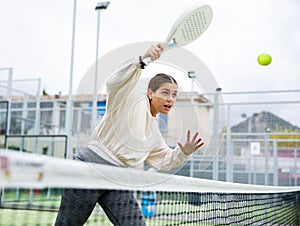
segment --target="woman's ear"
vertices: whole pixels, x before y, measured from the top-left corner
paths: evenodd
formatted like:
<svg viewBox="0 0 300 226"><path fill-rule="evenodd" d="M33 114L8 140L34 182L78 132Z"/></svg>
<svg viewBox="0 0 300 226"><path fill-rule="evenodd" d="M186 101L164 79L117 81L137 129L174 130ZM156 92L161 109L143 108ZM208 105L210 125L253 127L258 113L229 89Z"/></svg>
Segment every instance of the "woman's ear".
<svg viewBox="0 0 300 226"><path fill-rule="evenodd" d="M147 94L148 97L151 102L152 99L153 91L150 89L148 89Z"/></svg>

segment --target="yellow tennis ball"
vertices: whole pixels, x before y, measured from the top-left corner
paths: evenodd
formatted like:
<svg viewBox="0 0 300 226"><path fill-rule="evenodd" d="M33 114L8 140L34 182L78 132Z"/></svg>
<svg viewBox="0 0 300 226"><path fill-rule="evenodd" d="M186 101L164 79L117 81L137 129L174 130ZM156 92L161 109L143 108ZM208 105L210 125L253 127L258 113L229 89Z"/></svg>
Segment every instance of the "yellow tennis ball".
<svg viewBox="0 0 300 226"><path fill-rule="evenodd" d="M272 60L272 58L269 54L265 53L264 54L260 54L257 59L258 63L261 65L266 66L270 64Z"/></svg>

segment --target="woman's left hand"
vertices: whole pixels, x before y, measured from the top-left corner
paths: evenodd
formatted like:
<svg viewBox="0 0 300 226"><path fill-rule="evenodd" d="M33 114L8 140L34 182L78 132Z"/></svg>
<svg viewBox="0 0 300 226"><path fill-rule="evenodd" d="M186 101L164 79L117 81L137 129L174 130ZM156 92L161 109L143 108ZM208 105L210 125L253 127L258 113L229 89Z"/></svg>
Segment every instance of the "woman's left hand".
<svg viewBox="0 0 300 226"><path fill-rule="evenodd" d="M201 137L197 136L200 134L197 132L196 132L191 140L190 136L191 134L190 130L188 130L187 133L187 139L185 144L180 143L182 142L177 142L178 145L181 149L186 155L189 155L193 153L199 148L203 145L204 145L204 142L203 142Z"/></svg>

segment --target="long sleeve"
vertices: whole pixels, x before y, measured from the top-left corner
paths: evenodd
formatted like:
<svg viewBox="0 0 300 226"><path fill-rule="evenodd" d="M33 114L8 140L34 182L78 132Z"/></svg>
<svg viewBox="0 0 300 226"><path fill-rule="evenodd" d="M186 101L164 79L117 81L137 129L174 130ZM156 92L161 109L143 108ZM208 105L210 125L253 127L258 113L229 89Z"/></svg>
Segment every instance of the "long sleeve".
<svg viewBox="0 0 300 226"><path fill-rule="evenodd" d="M136 61L131 60L122 65L121 67L110 76L106 83L107 89L107 114L109 114L113 112L119 107L121 107L120 104L124 103L128 95L131 91L138 81L140 77L142 69L139 67L139 63Z"/></svg>
<svg viewBox="0 0 300 226"><path fill-rule="evenodd" d="M161 143L158 147L151 151L149 155L146 160L146 163L159 170L168 171L181 165L187 160L189 156L185 154L184 153L177 145L177 147L173 149L168 147L166 143L165 143L163 139Z"/></svg>
<svg viewBox="0 0 300 226"><path fill-rule="evenodd" d="M124 103L124 101L135 86L139 80L142 70L139 60L132 60L125 62L122 66L111 75L106 82L107 90L107 94L108 98L107 103L107 113L115 112L116 108L120 107L120 103ZM145 63L146 65L150 64L151 60L152 59L145 59Z"/></svg>

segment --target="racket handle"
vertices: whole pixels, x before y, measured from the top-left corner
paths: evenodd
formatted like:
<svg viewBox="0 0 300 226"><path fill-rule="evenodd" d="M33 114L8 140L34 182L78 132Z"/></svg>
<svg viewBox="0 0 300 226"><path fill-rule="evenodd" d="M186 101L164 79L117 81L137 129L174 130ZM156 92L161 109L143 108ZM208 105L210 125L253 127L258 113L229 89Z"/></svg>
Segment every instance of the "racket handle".
<svg viewBox="0 0 300 226"><path fill-rule="evenodd" d="M170 44L173 44L168 42L169 41L165 41L163 42L162 42L164 49L164 51L162 52L164 52L170 48L171 48ZM151 57L147 57L143 59L142 58L142 62L146 64L146 66L150 64L149 63L153 62L152 61Z"/></svg>
<svg viewBox="0 0 300 226"><path fill-rule="evenodd" d="M170 49L168 48L176 47L177 43L176 44L175 40L171 39L173 40L168 41L170 42L165 42L166 44L165 50Z"/></svg>

